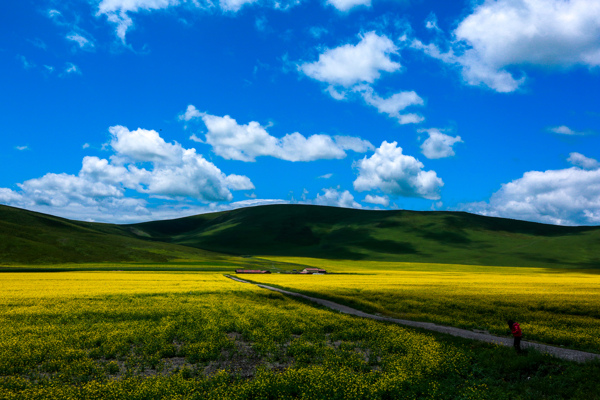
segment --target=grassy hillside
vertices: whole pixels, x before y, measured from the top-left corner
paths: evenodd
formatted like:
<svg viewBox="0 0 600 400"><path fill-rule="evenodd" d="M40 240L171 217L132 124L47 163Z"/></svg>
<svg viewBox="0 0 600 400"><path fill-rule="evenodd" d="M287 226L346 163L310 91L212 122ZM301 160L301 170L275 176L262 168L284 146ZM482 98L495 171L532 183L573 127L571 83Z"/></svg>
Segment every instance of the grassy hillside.
<svg viewBox="0 0 600 400"><path fill-rule="evenodd" d="M106 262L165 262L176 259L190 260L205 259L219 259L220 255L194 248L172 244L143 240L144 236L142 232L133 233L136 228L114 225L73 221L52 216L0 205L0 264L40 264Z"/></svg>
<svg viewBox="0 0 600 400"><path fill-rule="evenodd" d="M302 257L333 259L391 261L537 267L600 268L600 227L565 227L452 212L372 211L303 205L269 205L171 220L128 225L103 224L74 221L0 205L0 264L28 264L126 262L162 263L175 260L223 262L246 265L254 261L229 257L244 255Z"/></svg>
<svg viewBox="0 0 600 400"><path fill-rule="evenodd" d="M157 240L230 254L299 256L331 259L372 260L507 266L600 268L600 227L566 227L452 212L372 211L301 205L270 205L202 215L167 221L157 221L127 226L138 233Z"/></svg>

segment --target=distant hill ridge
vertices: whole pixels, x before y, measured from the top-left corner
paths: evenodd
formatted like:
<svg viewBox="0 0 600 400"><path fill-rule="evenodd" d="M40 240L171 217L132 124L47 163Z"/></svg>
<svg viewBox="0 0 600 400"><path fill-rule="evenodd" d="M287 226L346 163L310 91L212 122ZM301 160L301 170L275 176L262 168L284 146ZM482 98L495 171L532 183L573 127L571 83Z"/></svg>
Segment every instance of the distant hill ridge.
<svg viewBox="0 0 600 400"><path fill-rule="evenodd" d="M213 252L235 255L290 256L341 259L516 266L580 268L600 268L600 227L568 227L489 217L460 212L375 211L304 205L266 205L169 220L123 225L78 222L0 205L0 263L96 262L105 261L167 261L171 259L211 255L216 256Z"/></svg>

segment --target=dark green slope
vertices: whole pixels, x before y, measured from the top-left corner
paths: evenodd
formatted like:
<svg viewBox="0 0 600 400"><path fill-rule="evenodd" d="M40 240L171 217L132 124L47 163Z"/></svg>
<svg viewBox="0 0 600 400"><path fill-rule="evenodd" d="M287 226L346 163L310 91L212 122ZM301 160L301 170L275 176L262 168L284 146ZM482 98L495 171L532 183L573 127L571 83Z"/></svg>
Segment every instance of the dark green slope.
<svg viewBox="0 0 600 400"><path fill-rule="evenodd" d="M159 221L130 225L138 232L157 240L231 254L297 256L337 259L372 260L515 266L600 268L600 227L564 227L455 212L373 211L302 205L268 205L166 221Z"/></svg>
<svg viewBox="0 0 600 400"><path fill-rule="evenodd" d="M43 264L66 263L111 262L165 262L175 259L197 259L214 258L218 256L198 249L172 244L143 240L143 233L134 234L135 228L109 224L90 223L75 221L0 205L0 264Z"/></svg>

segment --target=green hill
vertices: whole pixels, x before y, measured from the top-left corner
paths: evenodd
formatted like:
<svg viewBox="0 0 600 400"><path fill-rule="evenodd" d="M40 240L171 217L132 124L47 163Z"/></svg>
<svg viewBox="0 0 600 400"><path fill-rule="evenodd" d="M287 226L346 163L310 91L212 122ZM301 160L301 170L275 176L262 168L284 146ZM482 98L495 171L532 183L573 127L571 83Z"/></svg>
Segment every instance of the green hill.
<svg viewBox="0 0 600 400"><path fill-rule="evenodd" d="M489 217L460 212L373 211L306 205L268 205L164 221L149 222L130 226L156 240L230 254L296 256L332 259L375 260L512 266L600 268L600 227L568 227Z"/></svg>
<svg viewBox="0 0 600 400"><path fill-rule="evenodd" d="M177 259L183 260L218 259L219 255L195 248L146 240L142 232L135 233L135 228L115 225L74 221L11 207L0 205L0 264L41 264L107 262L166 262Z"/></svg>
<svg viewBox="0 0 600 400"><path fill-rule="evenodd" d="M126 225L105 224L74 221L0 205L0 264L90 263L95 262L147 262L162 263L177 260L244 263L252 263L247 259L233 259L225 255L288 256L311 257L331 259L369 260L537 267L600 268L600 227L567 227L488 217L458 212L373 211L303 205L268 205L194 216L179 219Z"/></svg>

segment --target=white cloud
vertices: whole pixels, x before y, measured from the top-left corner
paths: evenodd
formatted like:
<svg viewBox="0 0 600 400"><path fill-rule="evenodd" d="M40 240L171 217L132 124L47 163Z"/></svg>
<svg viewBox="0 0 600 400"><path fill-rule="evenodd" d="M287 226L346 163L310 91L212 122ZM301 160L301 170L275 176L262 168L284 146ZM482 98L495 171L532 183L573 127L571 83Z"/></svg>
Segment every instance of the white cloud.
<svg viewBox="0 0 600 400"><path fill-rule="evenodd" d="M259 0L220 0L219 3L221 8L225 11L236 12L240 10L243 6L247 4L251 4L256 2Z"/></svg>
<svg viewBox="0 0 600 400"><path fill-rule="evenodd" d="M266 129L257 122L253 121L245 125L238 124L236 120L227 115L223 117L203 113L201 117L208 130L205 142L213 147L213 151L218 155L226 159L231 159L243 161L255 161L256 157L263 156L270 156L289 161L312 161L320 159L340 159L346 156L345 150L352 150L358 152L364 152L374 147L369 142L356 137L340 136L333 137L322 134L317 134L306 137L297 132L288 134L281 138L277 138L269 134Z"/></svg>
<svg viewBox="0 0 600 400"><path fill-rule="evenodd" d="M16 146L15 148L20 151L29 150L29 147L25 145L26 146Z"/></svg>
<svg viewBox="0 0 600 400"><path fill-rule="evenodd" d="M80 69L75 65L72 63L67 63L63 75L72 74L79 74L80 76L81 72Z"/></svg>
<svg viewBox="0 0 600 400"><path fill-rule="evenodd" d="M321 179L330 179L333 175L332 173L328 173L323 175L322 175L317 178Z"/></svg>
<svg viewBox="0 0 600 400"><path fill-rule="evenodd" d="M90 41L90 40L78 33L74 32L72 32L66 36L66 39L77 43L81 49L90 49L94 48L94 43Z"/></svg>
<svg viewBox="0 0 600 400"><path fill-rule="evenodd" d="M112 126L109 129L111 136L110 146L116 151L118 159L125 158L133 162L150 162L168 164L175 164L179 163L183 156L184 150L180 144L175 142L174 144L165 142L155 130L147 130L139 128L134 131L130 131L126 127L120 126Z"/></svg>
<svg viewBox="0 0 600 400"><path fill-rule="evenodd" d="M436 159L454 156L455 154L453 147L454 144L463 142L460 136L453 137L443 133L438 129L433 128L429 129L422 129L418 132L427 132L429 136L421 145L422 152L428 159Z"/></svg>
<svg viewBox="0 0 600 400"><path fill-rule="evenodd" d="M82 219L92 218L97 220L126 219L139 220L142 215L146 219L150 214L146 200L125 196L128 190L143 195L160 196L168 198L185 198L208 202L232 201L232 190L252 190L254 186L248 177L234 174L227 175L192 149L186 149L177 143L166 143L156 131L140 129L129 131L126 127L115 126L108 129L111 135L111 147L114 151L111 161L89 156L83 157L81 169L77 175L49 173L39 178L31 179L19 184L20 191L16 192L5 188L0 188L0 202L30 209Z"/></svg>
<svg viewBox="0 0 600 400"><path fill-rule="evenodd" d="M318 194L312 203L319 205L333 206L337 207L352 208L362 208L362 206L354 200L354 198L351 193L347 190L341 192L333 188L323 189L324 194Z"/></svg>
<svg viewBox="0 0 600 400"><path fill-rule="evenodd" d="M471 85L485 85L499 92L510 92L516 90L524 81L524 77L517 79L506 68L525 65L544 66L553 66L563 68L579 65L591 68L600 66L600 2L593 0L487 0L475 7L472 13L460 22L453 33L454 38L449 52L443 53L434 45L424 45L417 40L413 45L428 54L447 63L458 65L462 70L464 80Z"/></svg>
<svg viewBox="0 0 600 400"><path fill-rule="evenodd" d="M336 48L327 50L319 56L319 60L311 63L304 63L298 66L303 73L314 79L334 85L348 87L363 82L371 83L380 77L381 72L393 72L399 70L402 65L391 60L390 55L398 53L398 49L390 39L385 36L380 36L372 31L360 36L360 41L357 45L346 44Z"/></svg>
<svg viewBox="0 0 600 400"><path fill-rule="evenodd" d="M340 11L344 12L348 11L353 8L359 6L364 6L371 7L371 0L327 0L326 2L334 7Z"/></svg>
<svg viewBox="0 0 600 400"><path fill-rule="evenodd" d="M492 195L489 202L472 203L463 206L464 210L485 215L563 225L583 225L600 223L600 169L590 170L585 170L575 167L560 170L536 171L526 172L523 177L502 185L501 189Z"/></svg>
<svg viewBox="0 0 600 400"><path fill-rule="evenodd" d="M202 116L202 113L198 110L196 109L194 105L188 105L188 106L185 112L178 117L179 119L180 120L188 122L193 119L198 118Z"/></svg>
<svg viewBox="0 0 600 400"><path fill-rule="evenodd" d="M571 152L567 161L575 166L582 167L580 168L591 170L600 168L600 163L596 160L592 158L587 157L582 154L575 152Z"/></svg>
<svg viewBox="0 0 600 400"><path fill-rule="evenodd" d="M365 153L365 152L374 150L374 147L369 141L361 139L359 137L345 136L338 135L333 137L335 142L342 150L349 150L360 153Z"/></svg>
<svg viewBox="0 0 600 400"><path fill-rule="evenodd" d="M220 0L216 3L211 0L101 0L98 5L97 16L104 15L110 23L115 25L117 37L121 39L122 43L126 44L126 33L135 25L131 15L140 12L153 12L174 7L185 7L189 9L204 10L215 10L215 8L226 13L236 13L243 7L251 4L258 3L258 0ZM298 4L299 0L266 0L261 2L271 8L284 10Z"/></svg>
<svg viewBox="0 0 600 400"><path fill-rule="evenodd" d="M98 5L97 15L106 15L108 21L116 25L116 33L124 44L127 30L132 27L133 22L128 13L131 12L135 13L141 10L147 11L163 9L180 4L180 0L102 0Z"/></svg>
<svg viewBox="0 0 600 400"><path fill-rule="evenodd" d="M342 100L360 96L369 105L375 107L378 111L398 120L399 124L418 123L425 119L418 114L412 113L401 114L400 112L410 106L423 105L425 101L413 91L402 91L391 95L387 98L380 97L370 85L380 78L382 72L395 72L402 68L400 64L392 60L390 56L398 54L398 49L389 37L377 35L374 31L360 36L360 42L356 45L348 44L324 51L316 62L299 64L298 69L307 76L328 84L326 90L333 99Z"/></svg>
<svg viewBox="0 0 600 400"><path fill-rule="evenodd" d="M21 202L22 200L22 195L10 189L6 188L0 188L0 204L16 204Z"/></svg>
<svg viewBox="0 0 600 400"><path fill-rule="evenodd" d="M386 194L410 197L420 197L428 199L440 199L439 190L443 185L443 181L437 175L435 171L423 171L424 165L414 157L402 154L402 148L398 147L396 142L389 143L384 141L370 158L365 158L355 163L359 175L353 184L356 191L380 190Z"/></svg>
<svg viewBox="0 0 600 400"><path fill-rule="evenodd" d="M424 105L424 100L413 91L405 91L394 94L387 98L383 98L379 96L374 92L373 88L367 85L359 85L354 88L354 91L360 93L367 104L374 106L378 111L398 120L400 124L417 123L422 122L424 118L416 114L400 114L401 111L410 106L415 105Z"/></svg>
<svg viewBox="0 0 600 400"><path fill-rule="evenodd" d="M386 207L389 205L389 198L386 196L380 196L367 194L364 200L363 201L367 203L380 205Z"/></svg>
<svg viewBox="0 0 600 400"><path fill-rule="evenodd" d="M587 132L575 131L568 127L564 125L560 126L548 128L548 130L554 133L566 135L584 135L590 132Z"/></svg>

